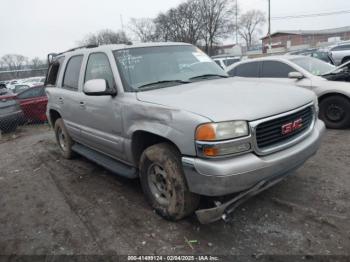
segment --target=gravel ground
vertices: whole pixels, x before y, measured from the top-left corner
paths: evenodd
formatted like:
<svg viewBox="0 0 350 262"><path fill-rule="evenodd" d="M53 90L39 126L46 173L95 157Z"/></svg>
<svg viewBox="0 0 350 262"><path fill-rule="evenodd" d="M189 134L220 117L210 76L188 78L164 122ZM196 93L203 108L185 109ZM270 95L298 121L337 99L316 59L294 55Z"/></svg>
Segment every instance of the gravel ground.
<svg viewBox="0 0 350 262"><path fill-rule="evenodd" d="M350 255L350 131L328 131L320 151L292 176L274 187L253 198L237 209L232 221L228 223L219 222L208 225L200 225L194 216L176 223L167 222L155 214L144 201L139 182L126 180L112 174L93 163L81 157L71 160L64 160L60 155L52 133L47 126L24 128L14 136L8 135L1 137L0 145L0 254L35 255L49 254L53 255L92 254L108 255L147 254L200 254L261 256L265 254L274 255ZM185 240L193 240L191 245Z"/></svg>

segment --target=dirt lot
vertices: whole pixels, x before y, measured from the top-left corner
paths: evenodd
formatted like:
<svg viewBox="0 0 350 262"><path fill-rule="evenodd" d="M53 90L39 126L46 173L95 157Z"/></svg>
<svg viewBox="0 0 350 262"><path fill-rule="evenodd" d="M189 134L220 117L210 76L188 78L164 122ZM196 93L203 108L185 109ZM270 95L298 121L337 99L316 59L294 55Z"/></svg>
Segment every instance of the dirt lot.
<svg viewBox="0 0 350 262"><path fill-rule="evenodd" d="M131 181L120 178L81 157L70 161L62 159L54 142L53 134L48 127L31 127L22 130L16 137L4 136L0 142L0 254L7 254L204 254L248 255L275 254L314 254L350 255L350 131L328 131L322 147L318 154L310 160L293 176L274 187L252 199L238 209L231 223L220 222L208 225L200 225L194 216L177 223L167 222L156 215L145 202L138 181ZM191 248L185 240L194 240Z"/></svg>

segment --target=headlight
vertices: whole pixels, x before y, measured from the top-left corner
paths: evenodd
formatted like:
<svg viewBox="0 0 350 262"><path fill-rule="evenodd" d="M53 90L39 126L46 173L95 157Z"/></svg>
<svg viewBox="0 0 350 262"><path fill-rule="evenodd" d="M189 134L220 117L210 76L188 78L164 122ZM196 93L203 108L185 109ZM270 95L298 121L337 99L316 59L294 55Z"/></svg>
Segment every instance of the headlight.
<svg viewBox="0 0 350 262"><path fill-rule="evenodd" d="M214 123L210 123L204 124L199 126L196 131L195 138L198 141L215 141L231 139L237 138L249 135L248 125L246 121L232 121L228 122Z"/></svg>
<svg viewBox="0 0 350 262"><path fill-rule="evenodd" d="M197 128L195 136L198 155L204 157L213 157L224 156L243 153L246 152L251 151L251 145L250 141L248 123L245 121L229 121L231 122L211 123L201 125Z"/></svg>

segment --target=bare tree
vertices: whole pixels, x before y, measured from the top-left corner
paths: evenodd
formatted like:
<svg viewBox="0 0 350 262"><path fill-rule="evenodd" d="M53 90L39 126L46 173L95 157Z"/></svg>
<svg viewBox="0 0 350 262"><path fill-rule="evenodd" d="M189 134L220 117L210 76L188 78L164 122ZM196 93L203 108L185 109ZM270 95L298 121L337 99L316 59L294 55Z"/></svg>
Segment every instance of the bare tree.
<svg viewBox="0 0 350 262"><path fill-rule="evenodd" d="M31 59L29 63L31 68L34 69L36 69L44 67L46 63L38 57L34 57L36 58Z"/></svg>
<svg viewBox="0 0 350 262"><path fill-rule="evenodd" d="M239 21L239 25L238 32L241 37L245 40L247 48L249 49L252 45L257 33L261 33L261 27L266 23L266 19L264 13L258 10L251 10L241 15Z"/></svg>
<svg viewBox="0 0 350 262"><path fill-rule="evenodd" d="M213 45L219 39L225 37L229 34L232 29L232 22L234 19L235 7L230 0L201 0L201 16L203 20L204 29L202 37L205 43L206 48L206 52L210 55L212 55Z"/></svg>
<svg viewBox="0 0 350 262"><path fill-rule="evenodd" d="M156 31L156 26L152 18L141 18L137 19L133 17L130 21L129 27L132 32L138 37L141 42L150 42L155 41L157 40Z"/></svg>
<svg viewBox="0 0 350 262"><path fill-rule="evenodd" d="M202 35L202 31L204 27L204 23L200 13L201 9L201 0L189 0L181 4L177 7L169 10L165 13L159 14L155 20L156 28L156 33L159 37L161 39L165 41L178 41L185 42L193 44L197 44L199 40L201 40Z"/></svg>
<svg viewBox="0 0 350 262"><path fill-rule="evenodd" d="M18 70L23 69L28 60L28 58L22 55L14 54L6 54L1 58L3 65L9 69L10 70Z"/></svg>
<svg viewBox="0 0 350 262"><path fill-rule="evenodd" d="M85 45L91 45L116 44L125 44L131 41L129 39L126 35L125 32L121 31L115 32L111 30L107 29L98 32L94 34L90 34L85 37L80 43L80 44Z"/></svg>

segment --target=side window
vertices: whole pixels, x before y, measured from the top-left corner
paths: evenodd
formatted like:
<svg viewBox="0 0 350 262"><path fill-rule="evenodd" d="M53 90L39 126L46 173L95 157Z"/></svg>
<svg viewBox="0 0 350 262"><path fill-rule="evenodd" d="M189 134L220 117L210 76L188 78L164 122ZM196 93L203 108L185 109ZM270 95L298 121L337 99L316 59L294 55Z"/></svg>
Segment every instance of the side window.
<svg viewBox="0 0 350 262"><path fill-rule="evenodd" d="M231 76L248 77L252 77L257 78L259 74L259 63L257 62L250 62L246 63L239 65L232 70L227 73Z"/></svg>
<svg viewBox="0 0 350 262"><path fill-rule="evenodd" d="M56 60L58 61L53 62L50 66L48 70L46 81L46 85L55 86L57 82L57 80L64 57L61 57ZM45 81L45 77L42 81L43 82Z"/></svg>
<svg viewBox="0 0 350 262"><path fill-rule="evenodd" d="M288 78L288 74L291 72L295 72L296 70L284 63L275 61L264 61L263 64L262 68L261 77L266 78Z"/></svg>
<svg viewBox="0 0 350 262"><path fill-rule="evenodd" d="M114 78L108 58L104 53L92 53L94 54L90 54L86 68L85 79L84 83L85 82L89 80L96 79L104 79L107 81L109 89L114 87Z"/></svg>
<svg viewBox="0 0 350 262"><path fill-rule="evenodd" d="M43 96L43 92L44 88L40 87L41 88L32 88L28 90L24 91L18 95L18 98L21 99L25 99L37 97Z"/></svg>
<svg viewBox="0 0 350 262"><path fill-rule="evenodd" d="M63 82L63 87L68 89L77 90L78 88L79 79L82 62L83 57L84 56L80 55L78 56L74 56L70 58L67 64L65 71Z"/></svg>
<svg viewBox="0 0 350 262"><path fill-rule="evenodd" d="M333 51L337 51L348 50L350 49L350 45L340 45L335 47L331 50Z"/></svg>

